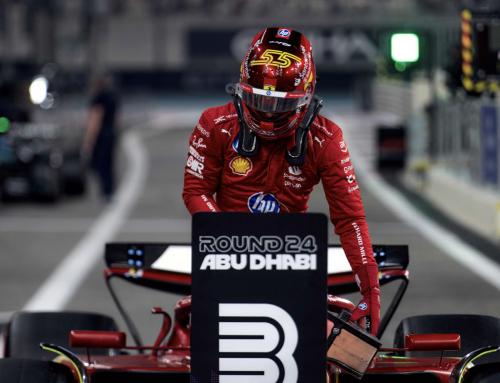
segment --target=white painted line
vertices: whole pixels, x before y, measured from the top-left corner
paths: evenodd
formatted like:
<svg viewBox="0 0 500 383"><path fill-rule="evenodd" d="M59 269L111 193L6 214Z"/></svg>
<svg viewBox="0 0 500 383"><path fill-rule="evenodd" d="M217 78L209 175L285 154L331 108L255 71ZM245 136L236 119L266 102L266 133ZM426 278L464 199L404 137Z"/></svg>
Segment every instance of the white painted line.
<svg viewBox="0 0 500 383"><path fill-rule="evenodd" d="M116 234L137 200L145 183L148 170L148 155L137 133L130 131L123 136L122 143L129 162L129 166L124 179L121 183L112 201L96 220L95 224L90 229L52 273L35 294L24 306L22 310L41 311L57 311L63 309L94 267L102 257L105 243L111 240Z"/></svg>
<svg viewBox="0 0 500 383"><path fill-rule="evenodd" d="M423 236L431 242L444 253L476 274L481 278L499 290L500 290L500 265L463 241L458 237L432 220L428 218L418 210L411 205L403 195L387 183L374 171L370 171L366 163L360 160L360 156L356 152L356 148L351 145L349 151L354 163L356 174L362 179L365 186L390 210L400 219L404 222L418 230ZM345 128L344 133L348 142L349 123L347 121L342 124L341 118L337 115L329 117Z"/></svg>

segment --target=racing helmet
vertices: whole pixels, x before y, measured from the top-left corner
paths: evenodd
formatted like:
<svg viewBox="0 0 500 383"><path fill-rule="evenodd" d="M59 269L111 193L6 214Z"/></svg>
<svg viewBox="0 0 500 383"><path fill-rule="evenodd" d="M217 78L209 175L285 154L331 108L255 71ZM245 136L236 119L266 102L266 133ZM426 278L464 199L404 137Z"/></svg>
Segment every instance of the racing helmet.
<svg viewBox="0 0 500 383"><path fill-rule="evenodd" d="M284 28L267 28L255 37L241 65L239 83L235 85L235 93L241 100L243 118L249 128L259 137L268 140L275 140L292 135L302 122L313 97L316 80L316 73L312 55L312 48L310 42L300 32Z"/></svg>

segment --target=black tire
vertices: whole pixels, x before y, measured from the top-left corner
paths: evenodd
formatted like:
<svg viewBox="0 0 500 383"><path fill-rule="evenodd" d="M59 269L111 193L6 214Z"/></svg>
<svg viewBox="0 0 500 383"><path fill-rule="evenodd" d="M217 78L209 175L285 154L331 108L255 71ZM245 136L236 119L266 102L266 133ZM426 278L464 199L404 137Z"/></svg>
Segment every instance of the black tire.
<svg viewBox="0 0 500 383"><path fill-rule="evenodd" d="M500 380L500 363L490 363L486 364L474 366L467 371L462 382L465 383L498 383Z"/></svg>
<svg viewBox="0 0 500 383"><path fill-rule="evenodd" d="M112 318L99 314L80 312L17 312L11 319L5 329L5 357L14 358L30 358L37 359L52 360L56 355L51 352L42 350L39 345L42 342L55 344L76 353L82 354L86 352L85 349L70 347L69 342L70 330L106 331L117 331L117 326ZM91 354L98 355L109 355L110 350L104 349L93 349Z"/></svg>
<svg viewBox="0 0 500 383"><path fill-rule="evenodd" d="M489 345L500 345L500 319L495 317L478 315L425 315L406 318L402 320L397 329L394 340L394 348L404 348L404 339L407 334L433 334L456 333L460 334L461 338L461 347L459 351L446 351L443 356L454 357L462 357L470 352ZM439 357L441 352L405 352L403 356L424 357Z"/></svg>
<svg viewBox="0 0 500 383"><path fill-rule="evenodd" d="M66 366L61 364L48 361L25 359L6 358L8 359L0 359L0 382L5 383L76 383L74 376L70 369Z"/></svg>

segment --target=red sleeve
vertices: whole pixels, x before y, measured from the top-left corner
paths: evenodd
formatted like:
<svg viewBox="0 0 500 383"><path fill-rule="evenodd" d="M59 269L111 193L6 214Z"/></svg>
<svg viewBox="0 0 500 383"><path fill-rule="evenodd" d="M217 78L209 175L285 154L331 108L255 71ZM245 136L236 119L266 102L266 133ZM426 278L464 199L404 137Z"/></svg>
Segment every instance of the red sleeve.
<svg viewBox="0 0 500 383"><path fill-rule="evenodd" d="M191 214L201 211L220 211L215 201L214 196L219 182L223 161L223 156L221 143L213 123L213 118L211 118L207 110L202 115L190 138L188 155L185 169L184 178L183 199L186 206Z"/></svg>
<svg viewBox="0 0 500 383"><path fill-rule="evenodd" d="M357 181L354 175L354 171L347 148L340 129L339 129L327 146L319 163L319 169L330 211L330 218L335 227L335 233L340 236L341 245L355 274L364 266L377 267L374 257L364 211ZM379 281L373 281L377 286Z"/></svg>

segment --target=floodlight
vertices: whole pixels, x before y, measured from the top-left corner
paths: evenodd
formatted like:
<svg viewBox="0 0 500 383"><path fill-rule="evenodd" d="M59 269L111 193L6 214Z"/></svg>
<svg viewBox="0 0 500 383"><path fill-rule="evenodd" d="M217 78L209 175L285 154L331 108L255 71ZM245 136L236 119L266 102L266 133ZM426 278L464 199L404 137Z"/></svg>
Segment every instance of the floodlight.
<svg viewBox="0 0 500 383"><path fill-rule="evenodd" d="M399 62L414 62L418 60L419 56L419 40L417 35L410 33L400 33L396 34L393 34L391 38L391 56L394 61Z"/></svg>
<svg viewBox="0 0 500 383"><path fill-rule="evenodd" d="M0 117L0 133L4 133L8 131L10 126L10 121L5 117Z"/></svg>
<svg viewBox="0 0 500 383"><path fill-rule="evenodd" d="M33 104L37 105L42 103L45 99L47 95L48 85L48 80L43 76L36 76L32 82L29 89L30 97Z"/></svg>

